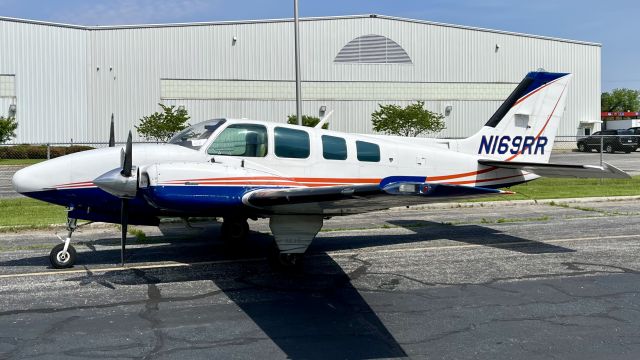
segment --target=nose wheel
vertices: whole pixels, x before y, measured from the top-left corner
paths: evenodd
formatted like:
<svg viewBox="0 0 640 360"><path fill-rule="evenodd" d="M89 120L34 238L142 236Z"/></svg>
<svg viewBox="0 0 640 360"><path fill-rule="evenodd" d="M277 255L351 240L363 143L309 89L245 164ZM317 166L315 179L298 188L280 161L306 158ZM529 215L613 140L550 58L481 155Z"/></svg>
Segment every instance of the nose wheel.
<svg viewBox="0 0 640 360"><path fill-rule="evenodd" d="M65 243L62 243L55 246L51 251L49 257L50 262L53 267L57 269L70 268L75 264L76 256L76 250L72 245L68 245L65 250Z"/></svg>
<svg viewBox="0 0 640 360"><path fill-rule="evenodd" d="M55 246L51 251L49 255L49 259L52 267L57 269L70 268L75 264L76 258L76 250L70 243L73 232L77 229L77 219L73 218L67 218L67 227L68 235L64 240L58 235L62 243Z"/></svg>

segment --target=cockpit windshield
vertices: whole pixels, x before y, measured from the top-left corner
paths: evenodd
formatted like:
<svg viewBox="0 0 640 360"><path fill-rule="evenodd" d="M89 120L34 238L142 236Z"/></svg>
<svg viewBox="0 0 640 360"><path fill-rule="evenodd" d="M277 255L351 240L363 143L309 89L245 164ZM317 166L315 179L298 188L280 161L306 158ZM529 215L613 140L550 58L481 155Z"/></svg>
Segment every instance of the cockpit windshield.
<svg viewBox="0 0 640 360"><path fill-rule="evenodd" d="M222 125L226 121L223 119L213 119L193 125L173 136L169 141L169 143L197 150L203 146L214 131Z"/></svg>

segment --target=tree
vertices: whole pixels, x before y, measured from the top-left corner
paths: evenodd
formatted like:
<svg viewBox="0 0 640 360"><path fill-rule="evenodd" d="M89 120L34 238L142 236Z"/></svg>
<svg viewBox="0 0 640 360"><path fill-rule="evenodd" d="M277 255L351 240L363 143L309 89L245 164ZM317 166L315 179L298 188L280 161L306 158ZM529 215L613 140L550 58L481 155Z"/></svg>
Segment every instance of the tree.
<svg viewBox="0 0 640 360"><path fill-rule="evenodd" d="M151 140L159 142L166 142L176 133L183 130L189 126L189 124L184 124L190 119L186 109L182 108L175 109L175 106L168 106L161 104L157 104L162 108L162 112L156 112L140 119L140 125L135 127L140 135L144 136L146 140Z"/></svg>
<svg viewBox="0 0 640 360"><path fill-rule="evenodd" d="M403 108L397 105L385 105L379 104L380 109L371 114L373 129L377 132L381 132L392 135L407 136L415 137L423 133L438 132L445 129L444 116L440 114L424 109L424 101L418 101Z"/></svg>
<svg viewBox="0 0 640 360"><path fill-rule="evenodd" d="M607 92L602 93L601 98L601 111L606 112L627 112L625 111L635 112L640 110L640 91L629 89L622 89L614 89L611 93Z"/></svg>
<svg viewBox="0 0 640 360"><path fill-rule="evenodd" d="M14 117L4 117L0 116L0 144L4 143L10 140L16 136L15 132L18 126L18 124Z"/></svg>
<svg viewBox="0 0 640 360"><path fill-rule="evenodd" d="M302 115L302 126L313 127L315 127L320 121L321 120L317 117L305 115ZM288 116L287 124L297 125L297 116L294 114ZM321 127L324 129L328 129L328 123L326 123Z"/></svg>

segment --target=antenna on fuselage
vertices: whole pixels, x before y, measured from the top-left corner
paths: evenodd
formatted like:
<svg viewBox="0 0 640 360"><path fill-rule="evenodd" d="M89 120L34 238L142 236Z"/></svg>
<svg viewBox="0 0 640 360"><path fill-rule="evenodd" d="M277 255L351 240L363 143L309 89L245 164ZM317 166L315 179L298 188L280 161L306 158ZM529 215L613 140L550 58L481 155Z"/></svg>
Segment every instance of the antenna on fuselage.
<svg viewBox="0 0 640 360"><path fill-rule="evenodd" d="M327 121L331 116L333 114L333 110L332 110L323 117L321 119L316 126L313 127L317 129L323 128L322 127Z"/></svg>
<svg viewBox="0 0 640 360"><path fill-rule="evenodd" d="M114 124L114 115L112 112L111 116L110 131L108 147L115 147L115 143Z"/></svg>

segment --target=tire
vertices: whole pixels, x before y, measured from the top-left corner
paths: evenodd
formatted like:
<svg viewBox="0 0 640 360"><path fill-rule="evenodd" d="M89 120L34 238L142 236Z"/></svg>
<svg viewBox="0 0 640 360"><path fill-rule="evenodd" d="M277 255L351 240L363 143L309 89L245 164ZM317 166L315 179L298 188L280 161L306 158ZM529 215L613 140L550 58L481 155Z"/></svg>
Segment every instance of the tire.
<svg viewBox="0 0 640 360"><path fill-rule="evenodd" d="M238 218L224 218L221 228L221 235L226 244L236 245L241 243L247 240L249 232L249 226L246 219Z"/></svg>
<svg viewBox="0 0 640 360"><path fill-rule="evenodd" d="M76 251L73 246L69 245L67 250L67 254L62 254L64 247L64 242L55 246L51 251L49 257L50 262L53 268L60 269L68 268L72 267L75 263L76 259Z"/></svg>
<svg viewBox="0 0 640 360"><path fill-rule="evenodd" d="M609 153L613 153L615 152L613 146L610 144L605 146L605 152Z"/></svg>
<svg viewBox="0 0 640 360"><path fill-rule="evenodd" d="M291 254L285 253L281 253L278 249L275 243L272 249L268 255L268 261L271 268L277 271L285 272L290 273L298 273L303 271L304 265L304 253Z"/></svg>
<svg viewBox="0 0 640 360"><path fill-rule="evenodd" d="M578 146L578 150L581 152L587 152L587 148L585 144L583 143L579 143Z"/></svg>

